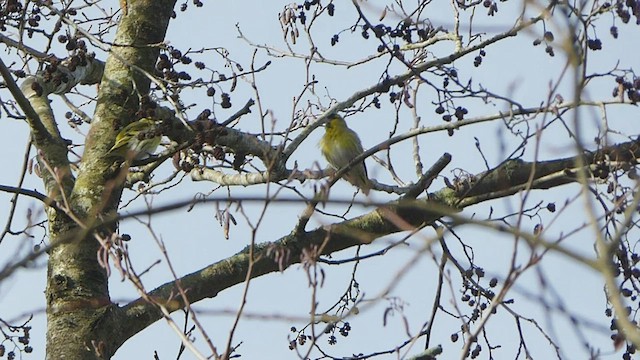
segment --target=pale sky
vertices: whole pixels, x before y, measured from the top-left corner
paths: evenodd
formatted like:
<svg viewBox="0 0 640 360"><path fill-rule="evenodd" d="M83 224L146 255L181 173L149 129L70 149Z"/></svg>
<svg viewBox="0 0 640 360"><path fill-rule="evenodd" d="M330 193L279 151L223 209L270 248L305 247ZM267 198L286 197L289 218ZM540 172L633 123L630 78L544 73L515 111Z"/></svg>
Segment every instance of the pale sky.
<svg viewBox="0 0 640 360"><path fill-rule="evenodd" d="M318 341L334 356L385 351L416 334L431 311L438 273L434 258L439 261L442 251L436 244L430 253L422 253L414 265L405 270L406 264L434 234L429 228L404 246L397 247L385 255L359 263L356 277L365 300L362 313L348 318L353 331L334 346L326 345L327 335ZM558 297L571 313L599 324L597 328L585 326L584 337L604 353L599 359L616 359L608 333L602 281L598 275L560 255L547 255L539 267L526 273L507 297L518 299L512 308L525 317L534 317L560 345L563 358L580 359L589 356L565 314L542 309L536 296L558 306ZM287 348L291 325L301 329L309 317L312 291L303 268L296 264L282 273L270 274L251 281L245 318L240 321L233 343L243 358L295 359L298 355ZM248 70L253 49L236 35L235 23L252 42L285 49L277 15L288 2L209 2L197 10L192 5L171 24L166 41L182 50L218 47L228 48L231 57ZM515 97L525 107L538 106L565 62L560 49L555 58L548 58L543 48L530 45L543 31L537 26L535 34L526 32L488 49L481 67L473 68L473 55L454 64L462 75L502 95ZM229 240L225 240L212 204L198 204L190 213L185 209L153 216L151 224L156 236L163 240L176 273L182 276L238 252L249 244L250 233L241 212L232 207L238 226L231 227ZM452 178L457 167L476 174L487 169L473 142L478 138L490 167L498 165L504 152L511 153L518 144L498 133L500 122L463 128L451 138L444 132L420 136L421 154L426 167L448 151L454 158L442 175ZM42 258L32 270L22 270L0 285L0 318L20 322L26 314L35 312L31 330L34 353L23 358L44 359L45 317L43 312L46 265ZM273 58L258 50L256 66L272 61L270 69L256 76L264 109L272 111L276 130L284 130L292 117L293 98L299 94L305 82L305 69L302 60ZM324 64L312 65L312 73L318 78L317 99L326 109L330 104L327 94L341 101L357 90L376 84L385 60L353 69ZM513 238L473 226L463 226L455 232L474 249L474 261L486 270L485 286L492 275L503 281L513 255ZM328 46L332 34L352 24L352 4L339 2L331 23L325 16L316 26L316 35L323 57L350 62L375 52L375 40L364 41L345 32L335 47ZM222 352L245 286L238 285L194 306L212 341ZM172 278L153 236L140 224L131 220L120 223L120 232L133 235L129 246L137 272L145 269L159 259L163 261L142 278L148 291ZM162 319L130 340L115 354L114 359L152 359L155 350L161 359L175 359L181 341ZM589 53L592 72L607 72L622 57L620 68L640 68L640 58L627 55L637 35L621 25L619 41L611 41L605 24L597 33L605 41L606 51ZM386 139L393 128L393 110L386 95L380 96L383 110L348 117L349 126L358 132L366 149ZM305 205L271 204L258 230L257 242L275 241L290 232ZM354 263L337 266L319 265L325 272L324 284L316 294L318 313L329 308L347 288ZM494 359L515 358L518 339L513 317L500 310L487 326L490 341L503 346L493 351ZM439 313L430 343L444 345L443 359L459 358L462 340L452 344L449 336L460 329L460 322ZM216 189L215 183L194 183L187 177L181 184L149 199L156 206L190 198ZM574 201L580 191L576 186L566 186L547 192L533 191L525 206L554 201L559 209L567 200L573 202L566 211L583 212L583 201ZM539 158L544 160L574 155L574 149L558 125L543 134ZM512 24L504 14L517 14L522 1L499 2L500 16L493 18L477 13L473 23L487 28L487 37L506 29ZM327 166L316 145L324 129L316 129L287 164L311 169L315 162ZM4 118L0 125L0 139L20 155L29 135L26 124ZM496 218L517 210L521 199L518 195L465 209L463 215L486 219L491 205ZM542 211L539 218L523 219L523 229L532 229L542 219L548 234L558 234L587 221L580 216L549 223L557 215ZM0 267L15 253L25 254L43 237L42 229L35 229L34 239L11 238L1 245ZM523 322L530 348L535 359L554 358L551 346L528 323ZM637 133L637 109L632 116L612 108L608 113L609 127L630 134ZM406 156L406 161L396 160L396 169L406 182L415 180L409 141L394 148L393 157ZM111 277L112 300L121 304L138 297L133 286L114 273ZM247 83L240 81L232 97L233 108L223 110L216 106L216 117L221 121L238 110L252 94ZM21 156L3 156L0 184L16 186ZM602 125L598 108L583 112L584 139L593 139ZM197 104L188 114L193 118L212 101L200 90L183 92L184 104ZM442 124L432 105L433 98L416 99L425 126ZM21 197L15 223L24 225L28 207L34 210L33 221L42 220L41 205ZM592 257L594 241L587 230L582 238L573 236L566 245ZM466 104L472 117L504 111L504 104L497 106L476 101ZM451 5L442 1L442 11L430 18L435 26L451 27ZM372 245L361 248L361 255L372 253L405 236L402 232L378 240ZM65 137L80 139L64 122L65 106L56 99L54 109ZM252 115L244 116L235 128L255 132L260 129L256 106ZM451 268L452 287L443 288L443 299L460 298L460 276ZM369 175L389 184L392 177L372 159L367 159ZM355 190L347 182L338 182L330 194L337 199L349 199ZM231 188L232 196L264 195L265 186ZM604 80L600 89L587 93L593 99L609 99L614 83ZM243 209L251 223L256 223L263 203L243 203ZM224 71L220 58L209 54L192 58ZM384 309L391 304L402 308L406 324L398 312L383 325ZM461 262L464 258L459 241L450 235L445 240ZM307 229L340 220L316 214ZM10 196L0 192L0 219L6 219ZM309 196L322 181L310 181L295 186ZM24 188L42 190L40 179L28 173ZM424 348L423 337L400 355L415 355ZM446 56L453 48L450 44L433 47L433 56ZM527 246L518 246L518 262L524 263L531 253ZM562 82L559 92L567 99L571 99L570 80ZM406 118L398 132L407 131L412 124L406 108L400 114ZM170 162L156 173L154 181L162 180L171 170ZM208 353L201 333L194 334L196 348ZM333 255L334 260L355 256L355 248ZM396 198L387 194L374 192L372 199L384 201ZM309 48L303 37L294 49L304 54ZM127 210L144 209L144 200L140 197ZM364 11L375 19L377 10L370 1ZM346 216L350 218L372 209L357 207ZM445 185L440 177L429 190L434 192ZM192 77L209 77L207 71L199 73L191 66ZM226 189L215 190L213 197L225 199ZM182 327L184 315L174 312L174 320ZM454 311L449 300L441 301L448 311ZM187 350L180 359L196 359ZM336 213L343 213L345 206L332 206ZM489 358L486 345L479 358ZM532 160L534 155L528 150L523 159ZM623 137L612 137L611 142L624 141ZM384 355L383 359L395 359L396 355ZM393 284L391 293L380 296ZM283 196L292 198L293 192L284 192ZM585 145L596 148L592 140ZM438 84L443 80L431 77Z"/></svg>

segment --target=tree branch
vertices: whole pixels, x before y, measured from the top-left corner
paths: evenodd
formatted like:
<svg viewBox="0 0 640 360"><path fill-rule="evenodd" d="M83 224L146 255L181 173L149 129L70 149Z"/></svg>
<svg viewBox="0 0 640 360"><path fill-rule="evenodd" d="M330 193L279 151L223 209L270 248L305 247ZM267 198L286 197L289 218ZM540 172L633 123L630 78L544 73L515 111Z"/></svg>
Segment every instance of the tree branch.
<svg viewBox="0 0 640 360"><path fill-rule="evenodd" d="M497 189L502 189L499 196L506 196L522 189L529 180L529 176L534 170L533 189L545 189L579 181L574 175L576 164L585 162L588 166L599 169L640 159L640 140L636 140L573 157L536 163L520 161L510 162L474 177L481 179L471 187L455 190L447 187L418 200L402 200L389 203L361 216L326 227L320 227L310 231L293 233L271 243L259 244L253 248L253 271L249 277L256 278L272 272L281 271L301 261L303 249L313 247L321 249L321 255L327 255L356 246L370 243L380 237L433 222L442 217L460 211L465 207L498 197ZM249 246L233 256L206 267L179 279L182 288L186 290L190 303L194 303L203 299L215 297L219 292L245 281L250 261ZM123 342L162 317L162 313L158 307L140 298L114 311L118 323L128 325L122 329L116 342ZM177 295L176 284L170 281L150 292L148 296L174 312L186 306ZM546 178L559 172L562 176Z"/></svg>

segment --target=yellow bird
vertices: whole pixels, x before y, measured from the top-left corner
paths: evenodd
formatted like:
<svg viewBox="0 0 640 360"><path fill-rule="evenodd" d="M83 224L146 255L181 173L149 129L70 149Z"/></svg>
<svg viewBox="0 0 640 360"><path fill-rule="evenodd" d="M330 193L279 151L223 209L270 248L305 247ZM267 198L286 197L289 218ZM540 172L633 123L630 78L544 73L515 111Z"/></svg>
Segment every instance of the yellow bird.
<svg viewBox="0 0 640 360"><path fill-rule="evenodd" d="M323 155L334 169L339 170L345 167L356 157L364 152L361 142L357 134L352 130L348 128L344 119L339 114L333 114L328 117L329 121L325 124L325 134L321 139L319 143L320 148ZM365 195L368 195L371 185L367 175L367 171L364 162L360 162L352 167L348 172L343 175L343 179L362 190Z"/></svg>
<svg viewBox="0 0 640 360"><path fill-rule="evenodd" d="M108 153L109 156L120 158L127 160L138 160L151 156L161 142L162 136L157 129L155 121L149 118L143 118L130 124L125 127L117 134L115 143Z"/></svg>

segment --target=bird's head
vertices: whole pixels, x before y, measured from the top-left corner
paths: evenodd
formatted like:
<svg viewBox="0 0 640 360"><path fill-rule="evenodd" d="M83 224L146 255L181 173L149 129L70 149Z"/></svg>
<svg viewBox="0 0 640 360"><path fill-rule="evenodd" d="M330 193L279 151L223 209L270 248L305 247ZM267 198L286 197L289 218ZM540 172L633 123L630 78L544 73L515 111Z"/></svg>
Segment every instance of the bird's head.
<svg viewBox="0 0 640 360"><path fill-rule="evenodd" d="M328 116L328 121L325 126L327 131L335 129L338 129L346 127L346 123L344 119L339 115L335 113Z"/></svg>

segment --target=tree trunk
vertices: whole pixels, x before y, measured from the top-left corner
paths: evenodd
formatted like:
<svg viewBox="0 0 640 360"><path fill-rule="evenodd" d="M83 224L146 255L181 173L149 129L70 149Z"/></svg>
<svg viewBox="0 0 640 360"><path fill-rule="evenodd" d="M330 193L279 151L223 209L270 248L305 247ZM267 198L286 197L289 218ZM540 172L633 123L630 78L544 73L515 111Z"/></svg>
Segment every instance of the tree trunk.
<svg viewBox="0 0 640 360"><path fill-rule="evenodd" d="M119 169L113 169L113 161L104 156L113 143L118 129L135 120L134 116L139 106L139 100L147 95L150 81L143 72L152 73L160 49L153 44L161 44L164 39L175 1L167 0L126 1L115 40L116 46L112 46L99 89L97 106L87 140L80 171L71 191L61 200L61 196L53 196L60 187L48 186L49 196L58 200L59 206L71 212L72 216L50 210L49 214L52 248L49 255L46 296L47 300L47 359L108 359L116 352L113 339L117 337L112 317L114 313L109 294L107 272L97 259L101 247L97 237L105 239L115 230L114 226L101 228L94 234L82 230L91 227L105 215L116 212L122 190L122 184L117 179Z"/></svg>

